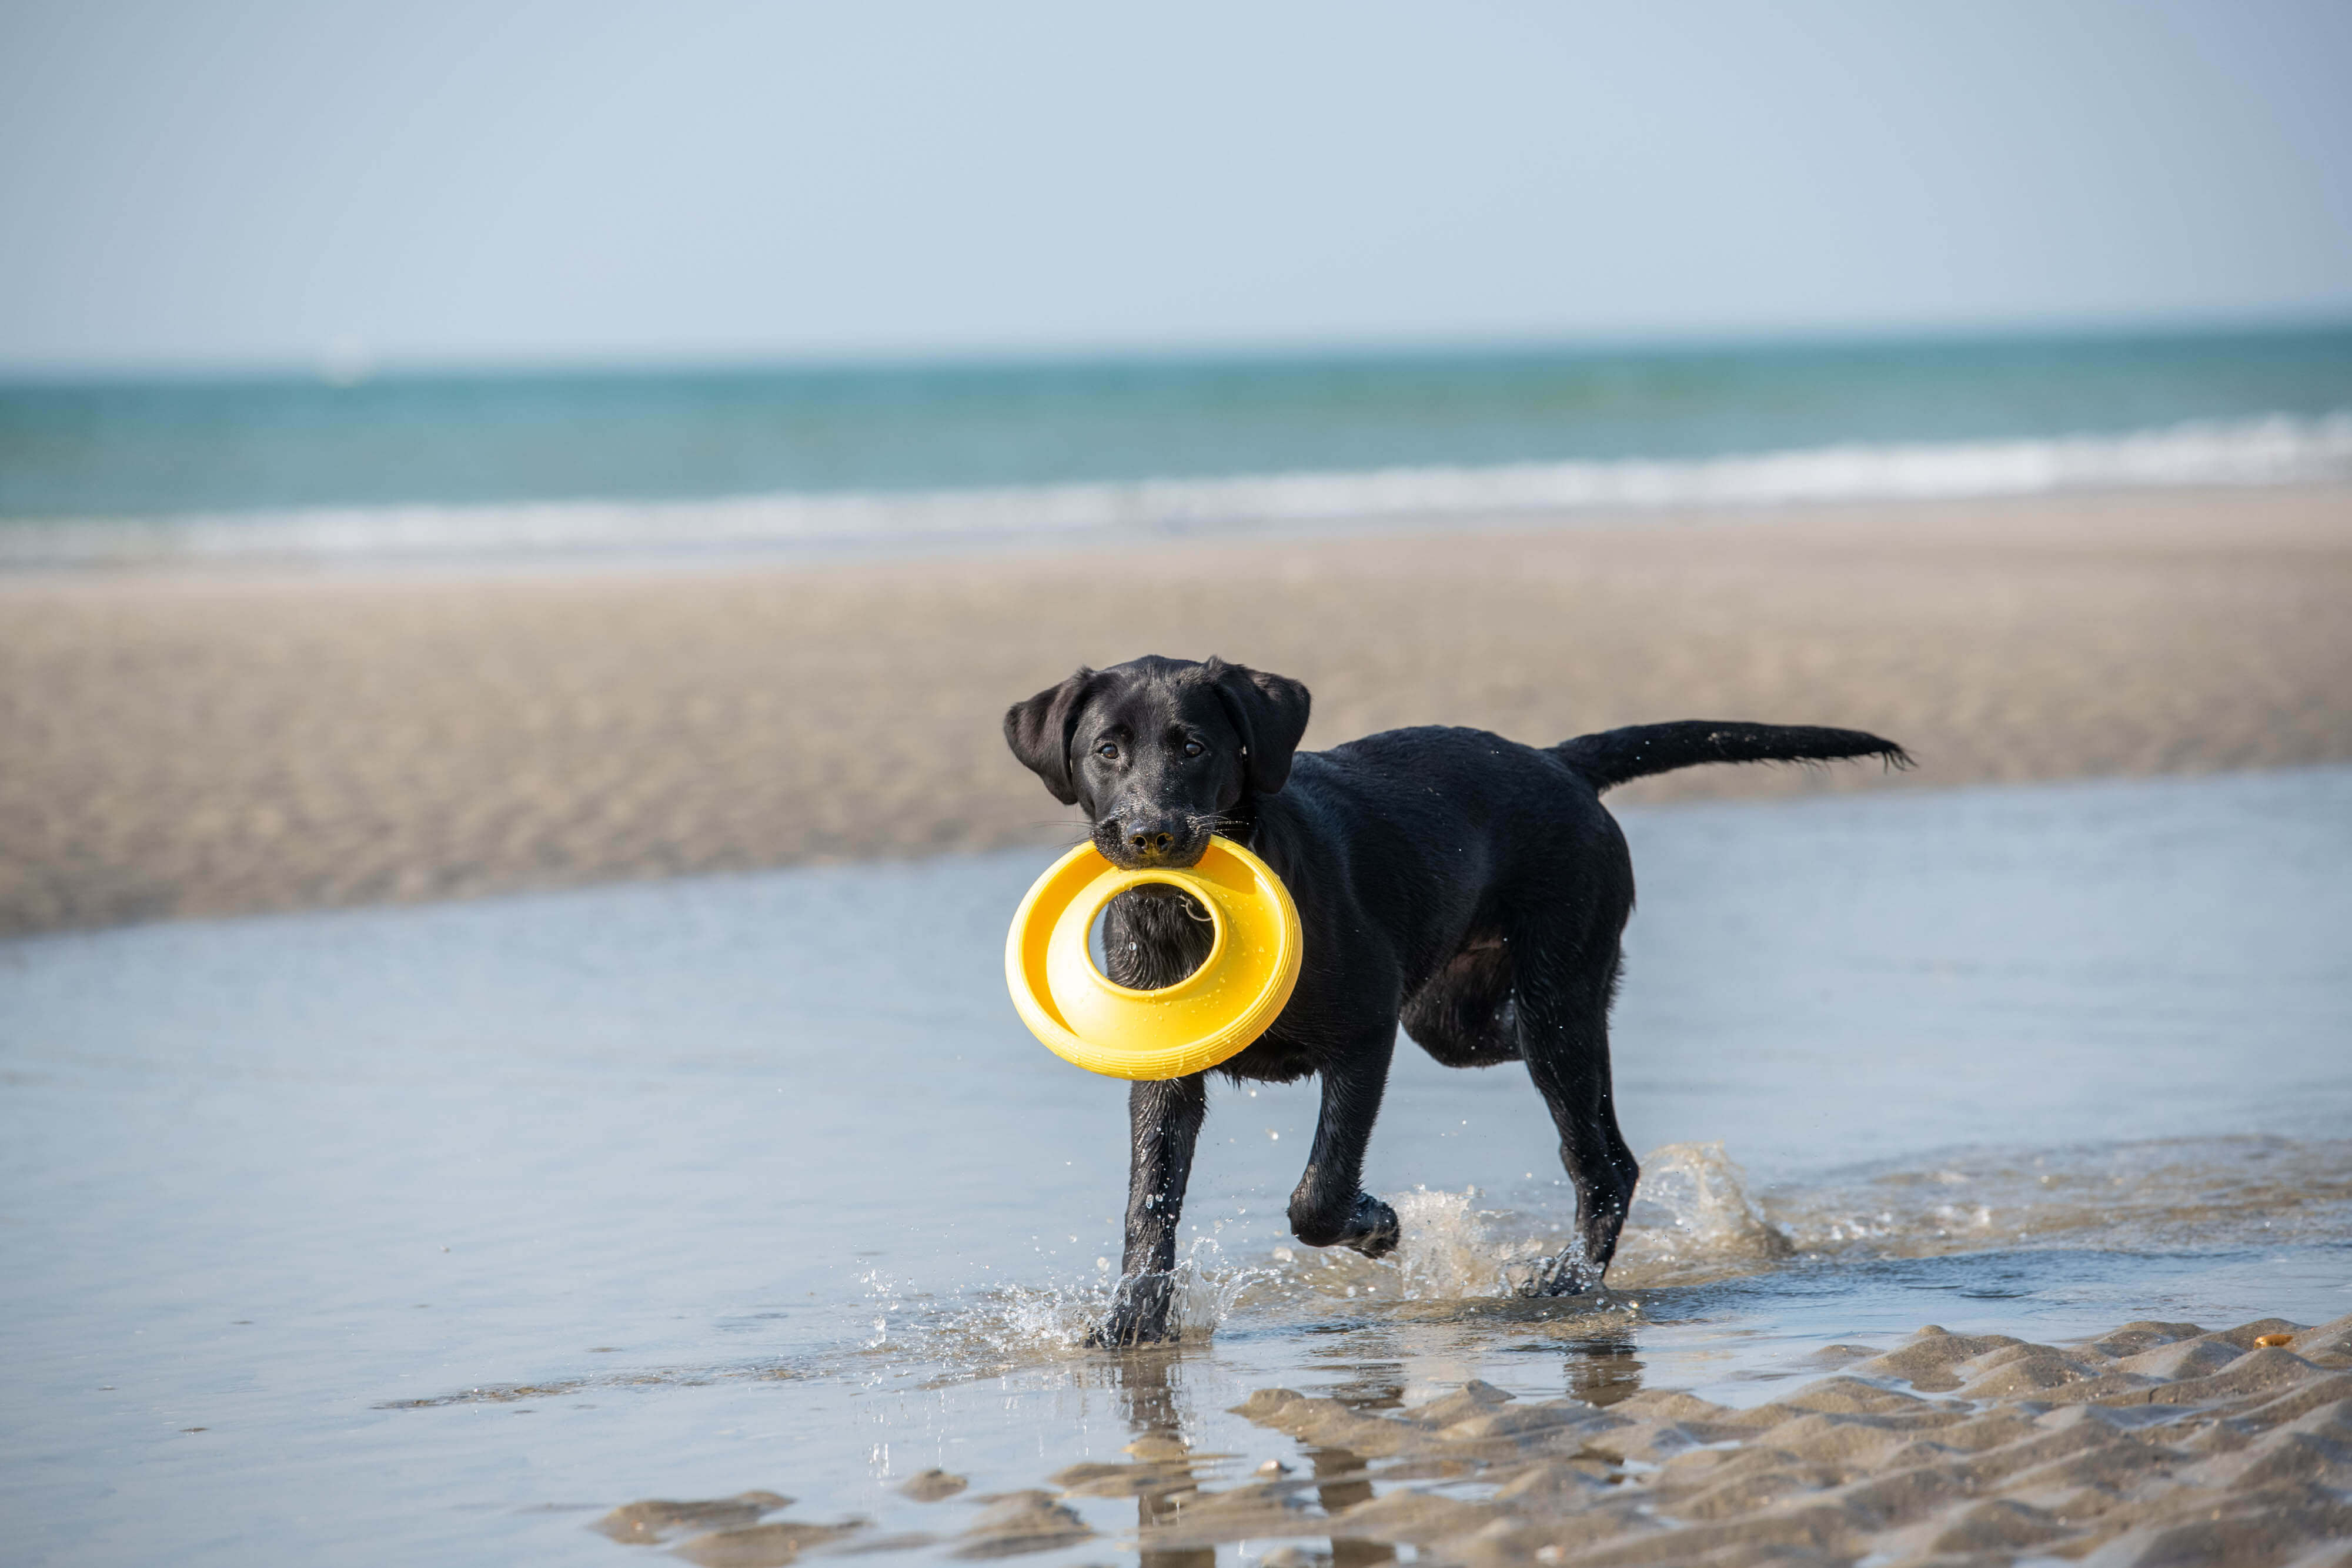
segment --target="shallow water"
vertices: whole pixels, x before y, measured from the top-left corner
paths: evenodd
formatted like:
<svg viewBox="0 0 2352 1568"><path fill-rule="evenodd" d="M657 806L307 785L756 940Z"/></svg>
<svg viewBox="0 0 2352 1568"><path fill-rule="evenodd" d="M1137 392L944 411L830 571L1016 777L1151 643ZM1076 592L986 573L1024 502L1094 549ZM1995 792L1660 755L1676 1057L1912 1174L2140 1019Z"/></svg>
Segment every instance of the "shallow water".
<svg viewBox="0 0 2352 1568"><path fill-rule="evenodd" d="M790 1516L948 1535L989 1495L1174 1434L1234 1476L1297 1447L1227 1412L1254 1388L1284 1385L1387 1407L1481 1377L1529 1397L1683 1385L1738 1404L1926 1323L2058 1340L2137 1318L2322 1321L2352 1310L2352 768L2262 775L1626 812L1643 890L1615 1033L1620 1100L1645 1185L1607 1299L1532 1304L1507 1295L1508 1275L1568 1218L1542 1109L1517 1068L1452 1073L1403 1048L1367 1176L1404 1211L1408 1246L1384 1265L1288 1247L1279 1218L1312 1126L1313 1086L1216 1091L1192 1194L1192 1337L1175 1352L1112 1357L1072 1346L1115 1258L1124 1165L1122 1086L1070 1070L1027 1038L1000 992L1003 921L1045 852L777 873L428 908L159 926L0 945L0 1485L12 1562L627 1562L585 1524L616 1503L772 1490L801 1500ZM1036 1558L1075 1563L1132 1554L1135 1501L1076 1499L1100 1538ZM931 1465L971 1478L962 1498L921 1505L892 1489Z"/></svg>

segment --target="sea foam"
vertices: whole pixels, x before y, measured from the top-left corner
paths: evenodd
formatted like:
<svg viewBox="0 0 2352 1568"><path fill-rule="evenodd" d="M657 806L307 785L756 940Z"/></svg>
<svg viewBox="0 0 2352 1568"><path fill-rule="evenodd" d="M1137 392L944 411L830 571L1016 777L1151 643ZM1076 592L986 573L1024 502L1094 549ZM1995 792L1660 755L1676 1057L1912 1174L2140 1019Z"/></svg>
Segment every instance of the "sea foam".
<svg viewBox="0 0 2352 1568"><path fill-rule="evenodd" d="M1273 530L1425 520L1707 507L1754 508L1811 502L1991 497L2110 489L2261 486L2352 479L2352 409L2310 419L2288 415L2054 439L1833 446L1678 461L1559 462L907 492L794 493L667 502L575 501L473 506L399 506L103 518L51 518L0 523L0 568L640 555L874 546L918 549L995 540Z"/></svg>

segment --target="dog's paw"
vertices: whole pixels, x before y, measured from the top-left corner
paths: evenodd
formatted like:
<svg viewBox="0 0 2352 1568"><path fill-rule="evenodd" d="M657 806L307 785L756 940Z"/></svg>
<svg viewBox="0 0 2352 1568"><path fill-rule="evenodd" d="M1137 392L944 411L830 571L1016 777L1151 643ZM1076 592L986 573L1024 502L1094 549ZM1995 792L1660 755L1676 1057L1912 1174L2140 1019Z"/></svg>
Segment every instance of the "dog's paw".
<svg viewBox="0 0 2352 1568"><path fill-rule="evenodd" d="M1518 1283L1517 1293L1526 1298L1548 1298L1588 1294L1601 1288L1603 1273L1587 1264L1581 1246L1573 1244L1559 1254L1538 1262L1527 1279Z"/></svg>
<svg viewBox="0 0 2352 1568"><path fill-rule="evenodd" d="M1165 1272L1124 1276L1116 1290L1110 1310L1102 1321L1089 1330L1085 1342L1088 1348L1118 1349L1163 1343L1177 1337L1172 1319L1174 1301L1173 1276Z"/></svg>
<svg viewBox="0 0 2352 1568"><path fill-rule="evenodd" d="M1342 1243L1370 1259L1381 1259L1394 1251L1400 1241L1401 1228L1397 1215L1391 1207L1370 1195L1359 1193L1350 1217L1351 1235Z"/></svg>

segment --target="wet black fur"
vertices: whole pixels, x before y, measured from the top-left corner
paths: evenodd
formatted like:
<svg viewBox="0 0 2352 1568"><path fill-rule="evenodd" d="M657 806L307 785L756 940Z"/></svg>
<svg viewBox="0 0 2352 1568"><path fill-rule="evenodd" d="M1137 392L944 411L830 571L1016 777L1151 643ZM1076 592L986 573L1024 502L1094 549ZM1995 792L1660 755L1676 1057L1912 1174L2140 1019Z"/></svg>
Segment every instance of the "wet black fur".
<svg viewBox="0 0 2352 1568"><path fill-rule="evenodd" d="M1614 1250L1639 1172L1614 1117L1606 1028L1634 884L1626 845L1600 793L1630 779L1710 761L1809 761L1874 756L1900 768L1910 760L1895 744L1859 731L1703 721L1631 727L1538 748L1465 728L1419 727L1377 734L1321 752L1299 753L1310 697L1299 682L1210 659L1204 664L1154 656L1075 675L1007 712L1007 742L1060 800L1085 809L1097 849L1120 866L1192 865L1216 831L1251 847L1285 880L1305 930L1304 966L1292 999L1263 1037L1215 1070L1237 1080L1286 1082L1319 1074L1323 1104L1307 1166L1288 1205L1292 1232L1307 1246L1348 1246L1377 1259L1397 1245L1397 1216L1359 1184L1399 1027L1442 1064L1465 1067L1523 1061L1552 1115L1579 1207L1577 1236L1530 1288L1559 1295L1596 1287ZM1131 1086L1131 1166L1121 1285L1097 1341L1121 1344L1167 1338L1177 1226L1207 1099L1203 1074ZM1114 900L1104 935L1110 977L1139 988L1168 985L1205 957L1210 926L1191 898L1172 889Z"/></svg>

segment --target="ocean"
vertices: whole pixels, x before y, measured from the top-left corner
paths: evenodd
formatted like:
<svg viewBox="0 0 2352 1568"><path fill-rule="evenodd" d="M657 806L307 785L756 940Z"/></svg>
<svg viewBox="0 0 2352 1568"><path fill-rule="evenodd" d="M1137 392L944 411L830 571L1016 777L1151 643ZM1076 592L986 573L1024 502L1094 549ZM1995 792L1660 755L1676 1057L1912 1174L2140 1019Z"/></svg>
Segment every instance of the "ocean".
<svg viewBox="0 0 2352 1568"><path fill-rule="evenodd" d="M2316 483L2352 477L2352 326L2254 331L2075 335L861 366L0 382L0 566L64 566L140 560L341 560L836 549L899 549L1169 532L1307 529L1684 507L2031 494L2073 489Z"/></svg>

